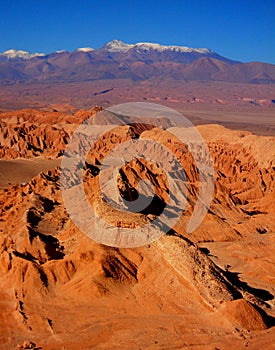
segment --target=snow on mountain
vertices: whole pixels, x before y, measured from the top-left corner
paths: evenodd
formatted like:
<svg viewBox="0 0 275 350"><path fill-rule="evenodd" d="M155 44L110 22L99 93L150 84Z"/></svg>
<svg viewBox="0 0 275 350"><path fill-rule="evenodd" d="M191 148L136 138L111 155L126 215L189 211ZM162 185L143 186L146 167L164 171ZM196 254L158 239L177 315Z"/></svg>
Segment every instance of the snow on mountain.
<svg viewBox="0 0 275 350"><path fill-rule="evenodd" d="M127 44L122 41L118 40L113 40L104 45L103 49L104 49L111 52L125 52L129 50L135 46L134 44Z"/></svg>
<svg viewBox="0 0 275 350"><path fill-rule="evenodd" d="M55 51L54 53L59 54L69 52L65 50L57 50L59 51Z"/></svg>
<svg viewBox="0 0 275 350"><path fill-rule="evenodd" d="M13 60L14 59L19 59L26 60L30 59L34 57L42 57L46 55L43 53L37 53L31 54L30 52L22 50L18 50L10 49L0 54L0 56L4 57L9 60L9 59Z"/></svg>
<svg viewBox="0 0 275 350"><path fill-rule="evenodd" d="M87 52L94 51L94 49L90 47L82 47L84 48L79 48L75 51L82 52Z"/></svg>
<svg viewBox="0 0 275 350"><path fill-rule="evenodd" d="M167 51L171 51L185 53L190 53L194 52L204 54L212 53L212 51L206 48L193 48L182 46L168 46L152 43L138 43L134 45L134 46L142 50L155 50L160 52Z"/></svg>
<svg viewBox="0 0 275 350"><path fill-rule="evenodd" d="M123 41L117 40L113 40L104 45L102 49L103 49L109 52L120 53L125 53L132 49L134 49L138 52L152 51L163 52L191 53L206 54L213 54L214 52L208 49L204 48L191 48L183 46L167 46L154 43L140 42L142 43L130 44L124 43ZM47 56L43 53L31 53L27 51L21 50L10 49L0 54L0 61L19 60L28 60L34 57L42 57ZM90 52L95 50L90 47L84 47L74 50L77 52ZM63 50L59 50L54 53L63 53L68 51Z"/></svg>
<svg viewBox="0 0 275 350"><path fill-rule="evenodd" d="M168 46L162 45L155 43L151 43L143 42L145 43L128 44L123 42L123 41L118 40L114 40L109 42L102 48L104 49L111 52L126 52L133 48L138 49L136 50L147 51L152 50L161 52L168 51L172 51L182 53L194 53L207 54L214 53L214 52L206 48L193 48L182 46L174 46L170 45Z"/></svg>

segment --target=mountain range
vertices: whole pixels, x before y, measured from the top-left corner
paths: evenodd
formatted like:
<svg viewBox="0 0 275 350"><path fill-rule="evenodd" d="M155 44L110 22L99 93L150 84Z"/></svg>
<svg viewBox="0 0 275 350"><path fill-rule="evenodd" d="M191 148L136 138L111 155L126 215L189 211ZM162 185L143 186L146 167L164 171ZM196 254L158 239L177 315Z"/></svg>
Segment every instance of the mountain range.
<svg viewBox="0 0 275 350"><path fill-rule="evenodd" d="M47 54L41 53L31 53L21 50L9 50L0 54L0 84L29 83L35 83L76 82L117 79L129 79L133 81L141 81L156 78L189 81L219 81L239 83L250 83L271 84L275 83L275 65L259 62L244 63L226 58L207 48L192 48L180 46L166 46L150 43L127 44L115 39L98 49L87 47L70 52L63 50Z"/></svg>

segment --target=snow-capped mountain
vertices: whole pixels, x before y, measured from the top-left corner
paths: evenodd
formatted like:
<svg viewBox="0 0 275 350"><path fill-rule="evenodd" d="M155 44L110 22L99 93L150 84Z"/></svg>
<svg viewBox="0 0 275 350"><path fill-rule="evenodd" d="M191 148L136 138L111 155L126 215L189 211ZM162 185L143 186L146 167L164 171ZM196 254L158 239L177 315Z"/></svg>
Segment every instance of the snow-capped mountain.
<svg viewBox="0 0 275 350"><path fill-rule="evenodd" d="M162 45L156 43L142 42L134 44L127 44L122 41L118 40L114 40L109 42L97 51L102 52L106 52L110 55L116 58L121 56L128 60L128 61L140 59L149 62L153 61L164 62L168 61L189 64L200 58L204 57L213 58L232 64L237 62L226 58L221 56L215 52L207 48L193 48L184 46Z"/></svg>
<svg viewBox="0 0 275 350"><path fill-rule="evenodd" d="M11 49L0 53L0 62L13 61L28 60L37 57L44 57L48 55L44 53L31 53L27 51L23 50L19 50ZM82 47L84 48L79 48L74 51L81 52L89 52L94 51L94 49L90 47ZM58 51L51 53L53 54L57 54L68 53L68 51L64 50L58 50Z"/></svg>
<svg viewBox="0 0 275 350"><path fill-rule="evenodd" d="M122 41L118 40L114 40L109 42L102 48L111 52L127 52L132 49L147 51L151 50L161 52L167 51L171 51L181 53L192 53L209 54L214 53L214 52L206 48L192 48L184 46L175 46L169 45L169 46L157 44L158 43L142 42L134 44L127 44Z"/></svg>
<svg viewBox="0 0 275 350"><path fill-rule="evenodd" d="M84 48L79 48L75 51L82 52L89 52L94 51L94 49L90 47L82 47Z"/></svg>
<svg viewBox="0 0 275 350"><path fill-rule="evenodd" d="M0 54L0 84L12 84L16 82L76 82L115 79L129 79L133 81L140 81L155 78L163 80L170 79L188 81L192 80L236 82L247 83L266 83L270 84L275 82L275 65L263 63L242 63L222 56L208 48L192 48L184 46L161 45L154 43L144 43L128 44L118 40L112 40L97 50L90 47L81 47L71 52L62 50L47 54L39 53L32 53L21 50L9 50Z"/></svg>
<svg viewBox="0 0 275 350"><path fill-rule="evenodd" d="M127 44L122 41L118 40L113 40L104 45L104 46L98 50L104 50L113 53L128 53L130 50L142 53L150 51L153 52L163 53L167 52L196 54L209 55L216 53L206 48L193 48L182 46L168 46L162 45L155 43L143 42L145 43ZM0 54L0 61L24 60L28 60L37 57L42 57L47 55L43 53L31 53L27 51L21 50L10 49ZM98 51L90 47L82 47L75 50L77 52L87 52ZM55 51L54 54L66 53L69 51L63 50Z"/></svg>
<svg viewBox="0 0 275 350"><path fill-rule="evenodd" d="M134 44L127 44L122 41L118 40L113 40L104 45L102 49L106 50L110 52L126 52L130 50L130 49L134 47Z"/></svg>
<svg viewBox="0 0 275 350"><path fill-rule="evenodd" d="M55 51L54 54L58 54L67 53L69 52L66 50L57 50L59 51Z"/></svg>
<svg viewBox="0 0 275 350"><path fill-rule="evenodd" d="M2 61L17 60L26 60L30 59L34 57L42 57L46 55L43 53L33 53L33 54L27 51L21 50L9 49L11 50L4 51L4 52L0 54L0 59L2 59Z"/></svg>

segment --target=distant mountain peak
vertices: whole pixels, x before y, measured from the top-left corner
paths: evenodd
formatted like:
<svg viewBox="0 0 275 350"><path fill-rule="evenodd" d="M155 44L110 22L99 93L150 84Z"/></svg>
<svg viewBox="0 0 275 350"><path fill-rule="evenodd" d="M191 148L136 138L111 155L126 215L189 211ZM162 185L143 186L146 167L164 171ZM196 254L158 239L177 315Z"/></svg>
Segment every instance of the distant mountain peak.
<svg viewBox="0 0 275 350"><path fill-rule="evenodd" d="M94 49L90 47L82 47L84 48L79 48L75 51L82 52L87 52L94 51Z"/></svg>
<svg viewBox="0 0 275 350"><path fill-rule="evenodd" d="M129 44L122 42L124 41L118 40L112 40L103 46L103 49L105 49L111 52L120 52L127 51L133 47L134 47L134 44Z"/></svg>
<svg viewBox="0 0 275 350"><path fill-rule="evenodd" d="M184 46L162 45L157 43L143 42L138 43L134 44L127 44L120 40L113 40L104 45L103 48L104 49L111 52L126 52L134 48L138 50L148 51L151 50L162 52L165 51L170 51L182 53L195 53L206 54L215 53L209 49L205 48L192 48Z"/></svg>
<svg viewBox="0 0 275 350"><path fill-rule="evenodd" d="M53 52L57 54L68 53L68 51L66 50L59 50L57 51Z"/></svg>
<svg viewBox="0 0 275 350"><path fill-rule="evenodd" d="M31 54L29 51L11 49L0 54L0 56L5 57L8 59L18 59L27 60L34 57L42 57L46 55L43 53L37 53Z"/></svg>

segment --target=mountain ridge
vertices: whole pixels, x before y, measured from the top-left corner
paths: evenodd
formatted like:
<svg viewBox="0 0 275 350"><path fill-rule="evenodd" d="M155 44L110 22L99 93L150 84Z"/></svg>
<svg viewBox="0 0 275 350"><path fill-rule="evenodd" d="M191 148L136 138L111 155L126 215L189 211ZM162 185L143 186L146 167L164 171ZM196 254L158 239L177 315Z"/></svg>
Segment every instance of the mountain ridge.
<svg viewBox="0 0 275 350"><path fill-rule="evenodd" d="M97 50L101 50L103 49L112 52L120 51L119 52L131 50L134 46L135 47L148 50L148 49L152 49L161 51L166 50L170 50L180 52L191 52L193 51L201 53L215 53L209 49L205 48L192 48L184 46L167 45L163 45L155 43L147 42L142 42L134 44L127 44L120 40L112 40L100 48L96 49ZM0 57L6 56L8 60L9 59L13 59L20 58L27 60L37 56L45 56L49 55L53 53L59 53L63 51L69 51L65 50L59 50L54 52L48 53L33 53L33 54L28 51L22 50L10 49L0 53ZM95 49L90 47L81 47L69 52L80 51L86 52L95 50Z"/></svg>
<svg viewBox="0 0 275 350"><path fill-rule="evenodd" d="M250 83L271 84L275 83L275 65L259 62L242 63L222 56L215 52L205 48L192 48L181 46L167 46L151 43L127 44L118 40L113 40L97 50L87 46L71 52L63 50L47 54L39 53L32 54L26 51L8 50L0 55L0 84L55 82L76 82L121 79L129 79L135 81L141 81L159 77L166 79L189 81L197 80L208 81L221 81L239 83Z"/></svg>

